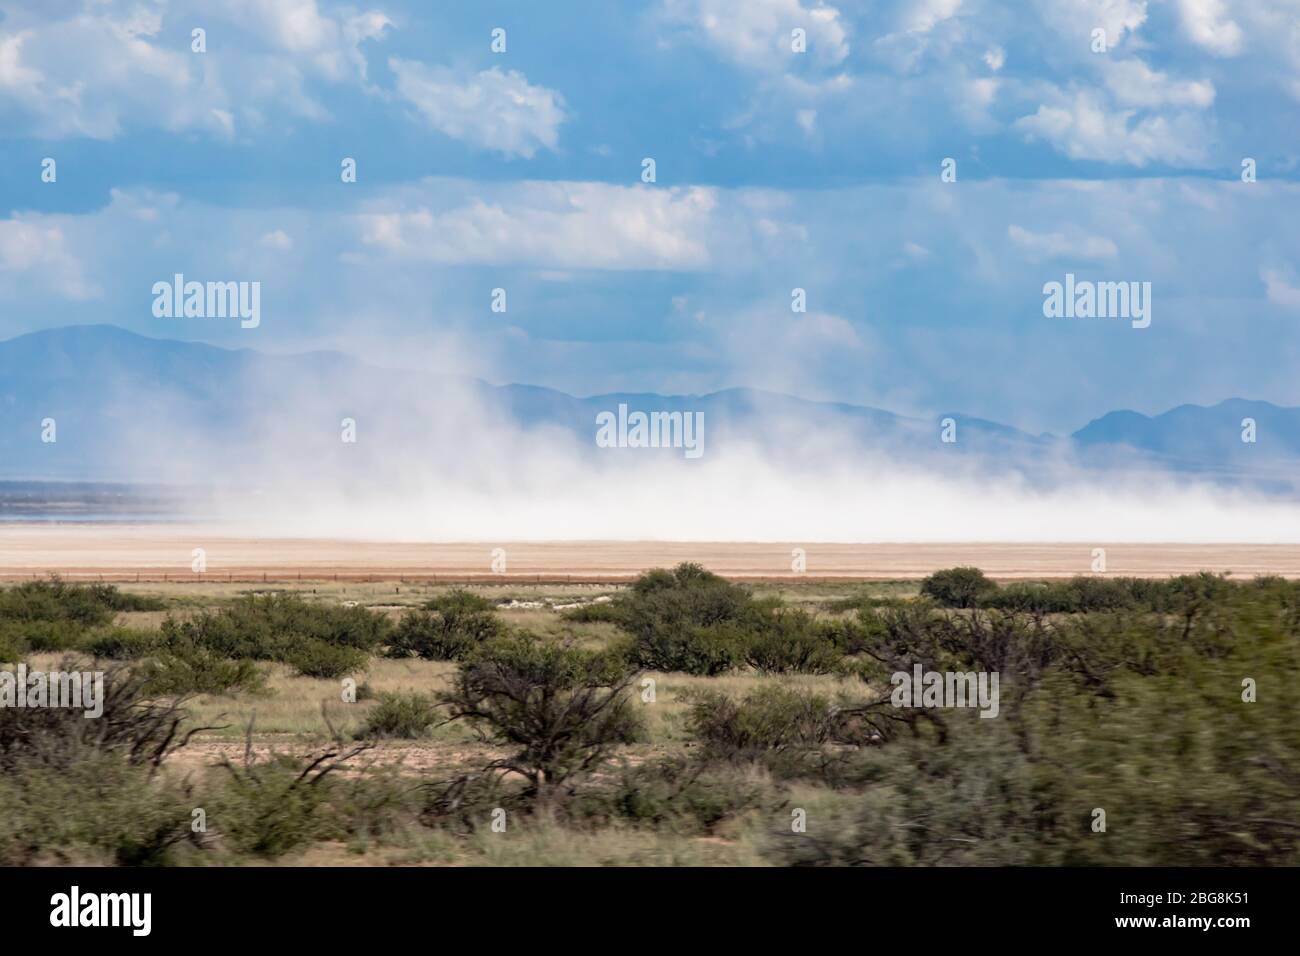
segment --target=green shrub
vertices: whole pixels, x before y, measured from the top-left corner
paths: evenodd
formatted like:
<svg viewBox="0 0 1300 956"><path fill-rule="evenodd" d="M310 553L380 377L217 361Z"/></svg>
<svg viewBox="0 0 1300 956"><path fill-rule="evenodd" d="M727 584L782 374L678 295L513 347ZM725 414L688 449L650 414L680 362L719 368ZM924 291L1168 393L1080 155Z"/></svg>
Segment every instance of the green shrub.
<svg viewBox="0 0 1300 956"><path fill-rule="evenodd" d="M677 833L704 834L713 831L720 823L751 810L780 803L766 779L754 774L737 774L733 768L718 768L703 762L676 758L665 758L636 766L625 766L612 782L603 781L581 789L560 806L561 818L572 825L609 825L621 822Z"/></svg>
<svg viewBox="0 0 1300 956"><path fill-rule="evenodd" d="M450 689L438 695L452 719L463 719L514 753L485 767L487 771L507 770L527 780L529 796L538 796L596 768L620 745L640 739L643 724L626 691L638 673L620 653L594 652L548 642L526 633L485 642L461 665Z"/></svg>
<svg viewBox="0 0 1300 956"><path fill-rule="evenodd" d="M943 607L968 608L976 607L984 597L997 589L996 583L986 578L981 569L974 567L957 567L936 572L923 580L920 589L922 595L932 598Z"/></svg>
<svg viewBox="0 0 1300 956"><path fill-rule="evenodd" d="M94 600L115 612L142 612L163 610L166 604L161 598L124 592L112 585L104 584L93 584L85 586Z"/></svg>
<svg viewBox="0 0 1300 956"><path fill-rule="evenodd" d="M265 678L252 660L229 660L201 648L189 648L176 651L165 651L144 661L139 668L147 678L147 693L162 696L174 696L200 694L226 695L238 692L259 692L265 690Z"/></svg>
<svg viewBox="0 0 1300 956"><path fill-rule="evenodd" d="M619 624L623 618L623 608L617 601L603 601L598 603L593 602L565 610L561 614L562 619L575 623L608 623Z"/></svg>
<svg viewBox="0 0 1300 956"><path fill-rule="evenodd" d="M21 765L40 765L68 769L78 762L100 754L110 754L128 764L156 769L170 752L185 744L189 733L180 730L189 718L181 700L157 700L148 689L148 676L141 669L115 663L102 671L101 716L88 720L80 707L0 707L0 775L17 770ZM82 663L73 658L64 658L55 669L67 672L79 671Z"/></svg>
<svg viewBox="0 0 1300 956"><path fill-rule="evenodd" d="M846 626L838 623L824 626L809 613L799 610L779 610L766 619L758 631L745 639L743 652L746 663L763 673L791 673L824 674L835 672L843 656L836 644L845 638Z"/></svg>
<svg viewBox="0 0 1300 956"><path fill-rule="evenodd" d="M404 615L389 641L389 656L400 658L415 656L430 660L458 660L484 642L505 633L504 625L493 612L492 603L465 590L458 589L426 603L423 609L410 612Z"/></svg>
<svg viewBox="0 0 1300 956"><path fill-rule="evenodd" d="M176 651L193 646L227 658L285 662L312 676L332 677L359 669L368 655L385 640L391 626L385 617L362 608L349 608L310 604L294 595L249 596L217 612L203 612L183 622L170 617L162 623L161 632L166 648Z"/></svg>
<svg viewBox="0 0 1300 956"><path fill-rule="evenodd" d="M58 576L42 580L29 582L0 590L0 620L35 621L67 621L82 627L89 627L108 623L116 612L132 610L154 610L163 607L157 599L121 593L116 587L106 584L76 584L64 582Z"/></svg>
<svg viewBox="0 0 1300 956"><path fill-rule="evenodd" d="M332 775L350 760L370 748L370 744L357 745L345 752L336 739L327 749L299 757L274 753L256 762L249 752L240 766L224 758L219 765L228 775L224 786L212 795L213 810L208 814L208 822L227 846L239 852L269 858L277 857L320 839L336 836L334 828L340 821L330 813L330 803L337 794L338 777Z"/></svg>
<svg viewBox="0 0 1300 956"><path fill-rule="evenodd" d="M701 691L692 696L688 722L690 732L700 743L706 757L730 760L752 760L791 748L806 750L818 748L838 739L844 728L840 710L831 699L823 695L769 684L754 690L740 700L717 691Z"/></svg>
<svg viewBox="0 0 1300 956"><path fill-rule="evenodd" d="M24 762L0 775L0 818L6 822L0 829L0 866L27 866L44 863L142 866L178 863L177 850L195 837L190 828L193 802L177 785L151 776L147 768L130 765L112 754L90 754L67 766L57 768L35 762Z"/></svg>
<svg viewBox="0 0 1300 956"><path fill-rule="evenodd" d="M322 809L328 797L328 781L313 785L302 778L302 761L285 755L274 755L267 760L251 768L238 768L230 764L224 764L230 775L227 785L215 795L208 821L224 842L238 852L268 858L274 858L313 842L321 836L324 825Z"/></svg>
<svg viewBox="0 0 1300 956"><path fill-rule="evenodd" d="M35 653L72 650L80 646L83 630L81 625L69 619L47 620L18 620L0 621L0 639L19 651Z"/></svg>
<svg viewBox="0 0 1300 956"><path fill-rule="evenodd" d="M632 636L632 657L641 668L665 671L677 671L700 675L717 675L730 669L742 661L746 639L760 623L764 613L746 589L733 585L696 564L683 563L672 570L656 569L641 575L615 602L614 620Z"/></svg>
<svg viewBox="0 0 1300 956"><path fill-rule="evenodd" d="M414 739L427 736L432 726L439 721L440 715L435 697L417 692L400 693L381 693L367 714L366 723L358 733L358 737L397 738Z"/></svg>
<svg viewBox="0 0 1300 956"><path fill-rule="evenodd" d="M299 675L324 679L336 679L361 670L366 666L368 658L364 651L355 647L335 645L320 640L304 639L291 646L284 659Z"/></svg>
<svg viewBox="0 0 1300 956"><path fill-rule="evenodd" d="M116 660L136 660L155 652L164 647L164 638L160 632L115 626L108 626L91 630L83 639L83 646L86 651L94 656Z"/></svg>
<svg viewBox="0 0 1300 956"><path fill-rule="evenodd" d="M1236 586L1212 577L1190 576L1161 591L1123 584L1138 606L1074 614L1044 627L1004 613L930 614L895 622L889 646L952 654L952 660L1001 660L1003 702L997 719L983 719L970 709L935 709L881 746L860 748L834 765L825 782L853 789L816 811L816 840L774 832L768 851L773 861L791 864L1115 866L1292 865L1300 861L1300 789L1290 771L1300 753L1300 702L1291 694L1250 702L1243 688L1247 677L1263 686L1290 687L1300 680L1300 622L1290 611L1295 589L1278 584ZM736 748L746 723L715 707L711 738ZM1094 807L1107 810L1106 834L1092 830ZM1178 612L1150 613L1151 603L1167 600ZM772 742L774 735L751 732L750 738Z"/></svg>
<svg viewBox="0 0 1300 956"><path fill-rule="evenodd" d="M633 640L632 654L639 665L647 669L669 672L675 671L700 676L717 676L732 669L742 662L751 635L739 625L722 623L716 625L645 631Z"/></svg>

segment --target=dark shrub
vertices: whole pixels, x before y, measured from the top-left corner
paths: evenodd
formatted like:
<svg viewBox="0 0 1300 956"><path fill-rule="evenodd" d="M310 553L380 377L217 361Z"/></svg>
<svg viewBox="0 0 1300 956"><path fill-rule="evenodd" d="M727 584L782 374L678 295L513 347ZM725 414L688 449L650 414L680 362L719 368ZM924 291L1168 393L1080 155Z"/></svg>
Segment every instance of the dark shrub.
<svg viewBox="0 0 1300 956"><path fill-rule="evenodd" d="M923 580L920 588L922 595L930 597L943 607L970 608L978 606L982 598L997 590L996 583L988 579L980 569L975 567L957 567L936 572Z"/></svg>
<svg viewBox="0 0 1300 956"><path fill-rule="evenodd" d="M337 679L365 668L368 658L364 651L355 647L331 644L321 640L302 639L291 646L285 656L285 660L299 675L323 679Z"/></svg>
<svg viewBox="0 0 1300 956"><path fill-rule="evenodd" d="M1016 582L994 592L984 595L981 599L981 606L1038 615L1057 613L1073 613L1079 609L1079 595L1076 591L1061 583L1030 582Z"/></svg>
<svg viewBox="0 0 1300 956"><path fill-rule="evenodd" d="M670 672L674 671L701 676L717 676L732 669L742 662L747 644L752 636L740 625L724 623L715 625L688 627L643 632L633 643L631 654L642 668Z"/></svg>
<svg viewBox="0 0 1300 956"><path fill-rule="evenodd" d="M643 574L618 601L617 623L632 635L634 661L643 668L714 676L733 667L742 660L746 639L762 621L764 612L745 590L694 564L682 564L670 571L658 569Z"/></svg>
<svg viewBox="0 0 1300 956"><path fill-rule="evenodd" d="M48 620L18 620L0 621L0 640L20 651L37 652L63 651L76 649L81 644L83 629L81 625L69 619Z"/></svg>
<svg viewBox="0 0 1300 956"><path fill-rule="evenodd" d="M380 693L367 715L366 724L358 733L359 737L397 738L414 739L427 736L431 728L441 718L434 696L415 692L399 693Z"/></svg>
<svg viewBox="0 0 1300 956"><path fill-rule="evenodd" d="M837 641L845 638L846 626L837 622L825 626L811 615L801 610L782 609L774 612L764 620L759 629L745 640L743 653L746 663L764 673L791 673L824 674L835 671L843 657L837 646Z"/></svg>
<svg viewBox="0 0 1300 956"><path fill-rule="evenodd" d="M140 669L116 664L103 670L102 714L93 720L83 717L84 709L65 707L20 708L0 706L0 775L22 764L68 768L89 754L110 753L132 765L156 768L168 754L185 744L193 733L205 728L191 727L181 730L188 717L183 700L155 700L149 693L147 676ZM64 659L56 669L71 673L81 670L76 659Z"/></svg>
<svg viewBox="0 0 1300 956"><path fill-rule="evenodd" d="M780 803L770 784L766 785L753 775L738 774L734 769L681 758L666 758L635 766L624 766L614 782L602 781L581 789L561 806L562 819L575 824L611 824L619 821L680 833L707 833L724 821L749 810Z"/></svg>
<svg viewBox="0 0 1300 956"><path fill-rule="evenodd" d="M602 601L585 604L563 611L561 615L564 620L576 623L608 623L619 624L622 619L623 611L621 605L616 601Z"/></svg>
<svg viewBox="0 0 1300 956"><path fill-rule="evenodd" d="M0 821L0 863L89 862L144 865L174 862L173 849L194 836L189 828L194 799L157 771L167 756L185 745L192 734L210 728L191 725L181 700L161 701L149 698L146 677L136 669L114 664L103 672L101 716L87 719L81 707L0 708ZM68 657L56 669L71 673L80 667L77 661Z"/></svg>
<svg viewBox="0 0 1300 956"><path fill-rule="evenodd" d="M83 865L88 863L127 866L165 865L180 862L175 855L178 846L194 838L190 825L194 800L177 784L151 776L146 767L132 766L111 754L91 753L63 768L27 763L0 775L0 818L6 822L0 829L0 865L23 866L53 863Z"/></svg>
<svg viewBox="0 0 1300 956"><path fill-rule="evenodd" d="M358 751L339 757L333 752L302 758L276 754L257 763L246 761L242 767L225 760L221 765L230 775L226 786L216 794L209 821L225 843L238 852L269 858L277 857L327 836L327 808L333 782L327 775Z"/></svg>
<svg viewBox="0 0 1300 956"><path fill-rule="evenodd" d="M367 654L383 643L391 626L384 616L364 609L310 604L293 595L249 596L217 612L204 612L188 620L165 619L161 629L165 645L173 651L188 647L201 648L226 658L279 661L287 663L312 676L334 676L360 668Z"/></svg>
<svg viewBox="0 0 1300 956"><path fill-rule="evenodd" d="M845 730L840 708L826 696L774 685L760 688L739 700L717 691L702 691L692 698L688 725L692 734L703 746L705 755L726 760L751 760L790 748L805 750L820 747L836 739Z"/></svg>
<svg viewBox="0 0 1300 956"><path fill-rule="evenodd" d="M522 634L486 642L463 662L449 690L439 695L439 701L447 706L452 719L465 719L501 744L516 749L512 755L490 764L488 769L506 769L526 779L530 795L542 795L548 788L559 787L603 763L618 745L638 740L642 724L626 690L638 674L619 653L595 652L547 642L531 635Z"/></svg>
<svg viewBox="0 0 1300 956"><path fill-rule="evenodd" d="M461 658L485 641L505 634L504 625L494 613L492 603L465 590L458 589L426 603L423 610L409 612L403 617L389 641L389 656L400 658L415 656L431 660L455 660Z"/></svg>
<svg viewBox="0 0 1300 956"><path fill-rule="evenodd" d="M85 586L95 601L115 612L139 612L164 610L166 604L161 598L124 592L112 585L104 584L93 584Z"/></svg>
<svg viewBox="0 0 1300 956"><path fill-rule="evenodd" d="M165 651L147 659L140 666L140 670L147 678L146 691L153 695L166 696L204 694L223 695L239 692L259 692L265 689L264 678L252 660L229 660L202 648L187 648L177 651Z"/></svg>
<svg viewBox="0 0 1300 956"><path fill-rule="evenodd" d="M120 660L135 660L146 656L159 650L165 646L162 634L158 632L125 627L109 626L90 631L83 640L83 648L92 656Z"/></svg>
<svg viewBox="0 0 1300 956"><path fill-rule="evenodd" d="M116 589L106 585L88 586L65 583L56 576L45 580L28 582L0 591L0 620L33 621L66 621L85 627L107 623L113 617L112 595L116 594Z"/></svg>

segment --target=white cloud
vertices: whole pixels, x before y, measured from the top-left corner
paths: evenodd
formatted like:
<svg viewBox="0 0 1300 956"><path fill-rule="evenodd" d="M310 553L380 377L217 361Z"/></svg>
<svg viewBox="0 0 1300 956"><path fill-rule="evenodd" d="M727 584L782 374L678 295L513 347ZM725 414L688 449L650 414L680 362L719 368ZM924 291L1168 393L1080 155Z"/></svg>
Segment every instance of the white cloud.
<svg viewBox="0 0 1300 956"><path fill-rule="evenodd" d="M667 21L687 26L692 36L698 36L711 48L735 64L765 72L782 72L789 68L794 57L807 57L816 65L835 66L845 60L850 50L845 25L837 8L819 2L806 8L799 0L664 0L662 10ZM796 28L805 29L807 37L807 53L795 55L791 48L791 32Z"/></svg>
<svg viewBox="0 0 1300 956"><path fill-rule="evenodd" d="M81 262L69 251L63 230L58 225L42 220L15 219L0 220L0 290L9 292L10 278L15 279L14 287L25 287L29 279L34 277L59 297L78 301L98 297L102 292L84 277Z"/></svg>
<svg viewBox="0 0 1300 956"><path fill-rule="evenodd" d="M458 77L448 69L393 57L388 62L396 77L397 90L433 128L453 138L479 147L530 158L541 148L557 149L558 129L566 118L563 98L558 92L530 84L522 73L492 68L469 78Z"/></svg>
<svg viewBox="0 0 1300 956"><path fill-rule="evenodd" d="M1152 69L1140 59L1108 60L1103 71L1106 84L1118 102L1124 105L1148 108L1163 106L1182 106L1205 109L1211 106L1215 98L1215 89L1211 81L1179 81L1170 79L1167 74Z"/></svg>
<svg viewBox="0 0 1300 956"><path fill-rule="evenodd" d="M263 235L258 241L259 245L268 248L280 251L287 251L293 248L293 243L291 238L282 230L277 229Z"/></svg>
<svg viewBox="0 0 1300 956"><path fill-rule="evenodd" d="M1042 104L1034 114L1020 118L1013 125L1030 137L1043 140L1070 158L1128 164L1141 167L1153 162L1167 163L1176 166L1191 166L1204 161L1208 131L1204 122L1196 115L1184 112L1169 115L1149 114L1138 117L1137 109L1112 110L1096 91L1077 89L1070 92L1052 90L1051 102Z"/></svg>
<svg viewBox="0 0 1300 956"><path fill-rule="evenodd" d="M30 31L8 35L0 34L0 89L22 94L31 95L36 92L43 77L39 71L23 66L21 61L23 44L31 35Z"/></svg>
<svg viewBox="0 0 1300 956"><path fill-rule="evenodd" d="M962 0L915 0L905 9L903 29L908 32L927 32L940 23L953 17L961 7Z"/></svg>
<svg viewBox="0 0 1300 956"><path fill-rule="evenodd" d="M872 52L897 72L910 73L917 71L923 58L933 51L936 68L969 40L968 31L954 18L961 8L962 0L898 0L893 13L882 12L879 19L893 25L892 29L872 41ZM1002 61L993 59L994 50L984 54L985 64L998 63L993 70L999 69Z"/></svg>
<svg viewBox="0 0 1300 956"><path fill-rule="evenodd" d="M983 60L988 67L995 72L1001 70L1005 62L1005 51L1000 47L992 47L984 53Z"/></svg>
<svg viewBox="0 0 1300 956"><path fill-rule="evenodd" d="M396 255L446 264L471 263L516 263L554 269L698 270L711 265L710 242L717 196L713 189L629 187L577 182L537 182L508 187L508 195L472 199L460 206L434 212L425 204L364 213L357 217L362 244Z"/></svg>
<svg viewBox="0 0 1300 956"><path fill-rule="evenodd" d="M1056 29L1061 36L1071 42L1069 49L1073 49L1080 58L1095 56L1091 51L1091 31L1098 28L1104 29L1108 47L1113 48L1121 44L1126 37L1135 33L1147 20L1147 0L1043 0L1038 6L1046 23Z"/></svg>
<svg viewBox="0 0 1300 956"><path fill-rule="evenodd" d="M1118 254L1117 245L1109 238L1085 234L1075 231L1069 234L1062 232L1036 233L1012 223L1008 228L1008 236L1032 262L1053 258L1090 259L1094 260L1115 258Z"/></svg>
<svg viewBox="0 0 1300 956"><path fill-rule="evenodd" d="M1217 56L1231 57L1240 53L1243 45L1243 31L1235 21L1225 17L1224 4L1219 0L1179 0L1178 4L1182 25L1185 32L1194 43Z"/></svg>
<svg viewBox="0 0 1300 956"><path fill-rule="evenodd" d="M1291 272L1273 268L1261 268L1260 275L1265 284L1267 301L1287 308L1300 309L1300 286Z"/></svg>
<svg viewBox="0 0 1300 956"><path fill-rule="evenodd" d="M14 127L45 137L115 138L128 126L155 126L169 131L204 130L228 138L242 125L262 125L269 109L317 119L327 116L325 108L305 91L309 77L334 82L365 81L365 61L358 44L379 37L390 22L381 12L331 16L320 13L314 0L227 0L192 8L96 3L61 19L44 9L15 9L0 25L0 108L19 118ZM200 22L207 31L208 53L190 51L189 29Z"/></svg>
<svg viewBox="0 0 1300 956"><path fill-rule="evenodd" d="M254 34L266 40L273 48L302 57L324 76L337 80L354 76L361 79L366 77L366 62L358 47L363 41L381 38L385 30L393 25L388 16L377 9L358 14L350 11L337 17L322 14L314 0L225 0L218 7L224 16L244 27L252 25Z"/></svg>

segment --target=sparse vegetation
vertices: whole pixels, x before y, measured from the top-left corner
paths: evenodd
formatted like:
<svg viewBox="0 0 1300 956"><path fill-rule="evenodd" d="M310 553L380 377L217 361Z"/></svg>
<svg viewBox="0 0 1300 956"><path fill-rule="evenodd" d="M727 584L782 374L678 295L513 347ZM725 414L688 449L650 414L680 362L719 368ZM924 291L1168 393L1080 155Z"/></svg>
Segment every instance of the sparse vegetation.
<svg viewBox="0 0 1300 956"><path fill-rule="evenodd" d="M422 609L406 613L389 640L389 655L398 659L414 656L427 660L457 660L466 656L484 642L504 634L505 628L493 612L492 603L463 589L455 589L444 596L427 602Z"/></svg>
<svg viewBox="0 0 1300 956"><path fill-rule="evenodd" d="M436 700L430 695L417 692L395 693L387 692L379 695L374 705L368 713L367 722L357 736L364 737L417 739L427 736L431 727L441 719Z"/></svg>
<svg viewBox="0 0 1300 956"><path fill-rule="evenodd" d="M1238 584L1210 574L1160 580L1098 577L1000 586L968 568L935 575L921 585L828 590L820 603L739 587L690 564L646 574L611 600L558 614L534 604L512 612L465 588L443 592L408 610L344 607L291 594L245 595L198 608L174 604L170 615L117 611L132 598L50 581L0 591L0 656L46 668L96 667L106 672L105 716L89 721L73 710L0 708L0 818L13 822L0 837L0 863L83 862L128 865L276 860L300 862L335 844L374 862L731 862L812 865L1271 865L1300 863L1300 705L1278 690L1300 681L1300 585L1273 577ZM998 718L959 708L898 709L890 703L891 674L918 666L940 672L997 672L1001 678ZM320 684L366 671L353 703ZM248 729L241 760L230 755L231 740L255 711L265 734ZM1099 838L1091 820L1099 806L1123 839ZM510 840L480 838L501 812L509 818ZM791 812L807 813L807 831L791 831ZM195 807L206 811L207 830L190 829Z"/></svg>

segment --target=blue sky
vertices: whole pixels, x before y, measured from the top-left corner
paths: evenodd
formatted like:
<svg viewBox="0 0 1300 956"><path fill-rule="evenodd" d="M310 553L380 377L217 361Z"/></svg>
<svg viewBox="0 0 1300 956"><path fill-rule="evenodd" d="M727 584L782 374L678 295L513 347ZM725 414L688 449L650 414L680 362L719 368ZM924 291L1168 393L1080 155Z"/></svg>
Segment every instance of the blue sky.
<svg viewBox="0 0 1300 956"><path fill-rule="evenodd" d="M657 0L645 3L332 3L309 0L0 3L0 336L74 323L110 322L145 334L277 351L336 347L375 362L554 386L580 395L613 390L696 392L746 384L925 415L953 409L1033 429L1070 430L1115 407L1152 411L1239 396L1300 405L1300 139L1300 0L1042 0L1013 4L963 0L819 3L814 0ZM1042 286L1065 275L1153 283L1153 324L1044 318ZM192 279L261 281L262 324L153 317L151 285L178 272ZM357 160L357 183L340 182L342 158ZM791 313L792 288L807 290L807 313ZM491 312L491 289L507 290L507 312ZM956 159L957 182L940 181L944 158ZM1258 182L1240 181L1244 157L1255 160ZM56 159L57 181L41 182L43 158ZM643 158L656 160L656 183L641 182ZM191 51L193 28L206 30L206 53ZM806 31L806 53L791 51L793 29ZM493 29L505 29L506 52L492 52Z"/></svg>

